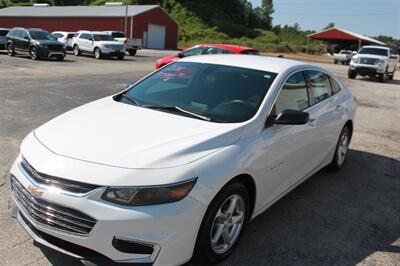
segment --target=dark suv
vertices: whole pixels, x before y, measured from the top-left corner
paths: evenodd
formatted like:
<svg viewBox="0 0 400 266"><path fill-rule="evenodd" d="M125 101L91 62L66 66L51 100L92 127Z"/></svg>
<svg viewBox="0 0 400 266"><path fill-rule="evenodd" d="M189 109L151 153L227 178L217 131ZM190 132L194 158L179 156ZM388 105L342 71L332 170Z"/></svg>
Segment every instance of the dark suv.
<svg viewBox="0 0 400 266"><path fill-rule="evenodd" d="M63 60L66 54L66 50L65 45L57 41L55 37L48 32L41 29L34 29L16 28L12 28L6 37L6 42L8 54L12 57L18 53L28 53L32 59L37 60L41 58L45 58L54 57L58 60Z"/></svg>

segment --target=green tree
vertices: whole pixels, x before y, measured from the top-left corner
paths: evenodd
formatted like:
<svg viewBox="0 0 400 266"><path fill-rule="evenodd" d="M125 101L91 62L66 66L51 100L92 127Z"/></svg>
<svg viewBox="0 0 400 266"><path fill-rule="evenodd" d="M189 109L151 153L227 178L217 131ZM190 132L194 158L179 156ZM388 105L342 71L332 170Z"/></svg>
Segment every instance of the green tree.
<svg viewBox="0 0 400 266"><path fill-rule="evenodd" d="M328 29L334 27L335 27L335 23L334 22L330 22L328 25L323 28L323 30Z"/></svg>

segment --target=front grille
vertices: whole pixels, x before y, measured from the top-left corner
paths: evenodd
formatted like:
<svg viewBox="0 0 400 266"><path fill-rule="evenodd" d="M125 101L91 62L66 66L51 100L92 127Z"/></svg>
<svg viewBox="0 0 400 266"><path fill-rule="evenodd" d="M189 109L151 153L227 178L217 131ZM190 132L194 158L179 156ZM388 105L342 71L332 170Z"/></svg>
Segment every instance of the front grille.
<svg viewBox="0 0 400 266"><path fill-rule="evenodd" d="M51 51L63 51L63 46L59 45L48 45L48 49Z"/></svg>
<svg viewBox="0 0 400 266"><path fill-rule="evenodd" d="M33 168L25 158L22 158L21 162L21 166L26 172L36 183L49 186L53 186L63 190L75 193L86 193L99 187L100 186L74 181L69 180L40 173Z"/></svg>
<svg viewBox="0 0 400 266"><path fill-rule="evenodd" d="M110 45L109 47L114 50L123 50L124 49L124 45Z"/></svg>
<svg viewBox="0 0 400 266"><path fill-rule="evenodd" d="M11 176L11 185L13 194L15 199L27 214L34 220L38 222L63 231L81 235L88 235L96 223L96 220L91 217L76 210L56 204L34 196L25 189L19 181L13 176Z"/></svg>
<svg viewBox="0 0 400 266"><path fill-rule="evenodd" d="M362 64L375 65L377 63L377 59L371 58L362 58L362 56L359 60L359 63Z"/></svg>

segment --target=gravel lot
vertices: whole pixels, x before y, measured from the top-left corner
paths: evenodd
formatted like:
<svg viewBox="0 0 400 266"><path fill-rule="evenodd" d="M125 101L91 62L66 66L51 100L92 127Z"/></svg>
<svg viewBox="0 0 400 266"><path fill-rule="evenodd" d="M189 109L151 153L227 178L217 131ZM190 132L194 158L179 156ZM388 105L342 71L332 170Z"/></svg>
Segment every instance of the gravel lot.
<svg viewBox="0 0 400 266"><path fill-rule="evenodd" d="M320 65L334 72L356 94L359 104L355 130L347 163L342 171L337 173L322 170L279 201L250 224L239 246L224 265L400 265L400 78L400 71L396 73L395 80L384 84L366 79L349 80L346 75L347 66L328 64ZM8 171L19 150L19 144L25 135L44 122L74 107L119 91L153 70L155 59L172 52L147 50L139 52L137 57L126 57L125 61L111 60L98 61L90 57L75 57L69 54L64 62L48 61L33 61L25 57L10 58L4 54L0 54L0 251L1 265L81 265L77 261L51 250L35 247L32 241L15 220L10 217L10 195Z"/></svg>

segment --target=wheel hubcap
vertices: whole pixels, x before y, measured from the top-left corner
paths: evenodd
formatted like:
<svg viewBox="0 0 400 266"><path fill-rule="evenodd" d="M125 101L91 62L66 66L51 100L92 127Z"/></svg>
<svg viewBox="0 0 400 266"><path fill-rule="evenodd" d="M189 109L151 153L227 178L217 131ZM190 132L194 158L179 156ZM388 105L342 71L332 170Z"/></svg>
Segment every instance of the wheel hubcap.
<svg viewBox="0 0 400 266"><path fill-rule="evenodd" d="M36 50L35 49L31 49L31 56L34 60L36 57Z"/></svg>
<svg viewBox="0 0 400 266"><path fill-rule="evenodd" d="M243 198L240 195L236 194L231 196L222 204L215 217L213 223L210 238L212 248L215 253L220 254L224 253L232 247L236 241L242 229L245 217L245 206Z"/></svg>
<svg viewBox="0 0 400 266"><path fill-rule="evenodd" d="M98 49L96 49L95 53L95 57L98 58L100 57L100 53Z"/></svg>
<svg viewBox="0 0 400 266"><path fill-rule="evenodd" d="M76 45L74 49L74 54L77 55L78 55L79 51L79 49Z"/></svg>
<svg viewBox="0 0 400 266"><path fill-rule="evenodd" d="M348 149L348 136L346 133L342 135L340 139L338 148L337 152L338 162L339 165L343 164L344 161L346 157Z"/></svg>

